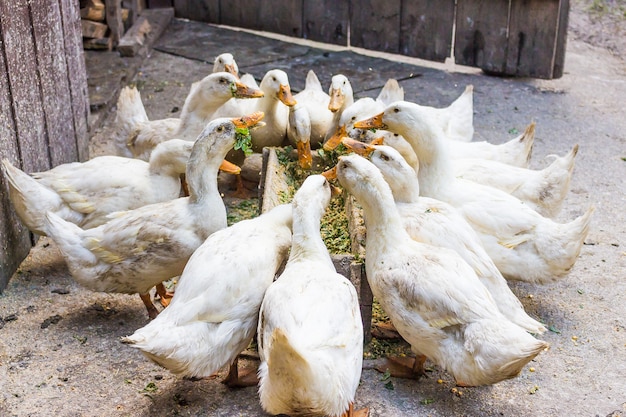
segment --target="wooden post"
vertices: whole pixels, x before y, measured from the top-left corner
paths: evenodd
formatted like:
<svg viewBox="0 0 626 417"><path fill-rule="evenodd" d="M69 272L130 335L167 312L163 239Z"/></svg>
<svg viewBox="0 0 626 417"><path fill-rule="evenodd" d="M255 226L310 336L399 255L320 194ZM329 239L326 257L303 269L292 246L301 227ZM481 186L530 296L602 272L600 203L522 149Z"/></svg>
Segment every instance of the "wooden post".
<svg viewBox="0 0 626 417"><path fill-rule="evenodd" d="M106 21L110 31L110 36L115 47L118 44L124 33L124 27L122 17L122 13L121 0L106 0L105 4L106 6Z"/></svg>

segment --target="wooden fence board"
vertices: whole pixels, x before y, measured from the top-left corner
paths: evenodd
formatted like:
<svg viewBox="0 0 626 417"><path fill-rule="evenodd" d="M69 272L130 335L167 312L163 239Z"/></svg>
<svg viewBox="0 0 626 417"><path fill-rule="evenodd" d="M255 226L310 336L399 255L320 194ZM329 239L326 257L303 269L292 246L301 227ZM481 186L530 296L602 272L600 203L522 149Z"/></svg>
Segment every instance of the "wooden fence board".
<svg viewBox="0 0 626 417"><path fill-rule="evenodd" d="M257 18L260 23L260 29L266 31L282 34L295 37L302 37L303 31L302 24L303 12L302 1L296 0L266 0L261 3L258 3L256 8L258 13ZM263 7L258 7L259 4Z"/></svg>
<svg viewBox="0 0 626 417"><path fill-rule="evenodd" d="M349 26L349 0L322 0L320 1L303 1L303 37L311 40L341 45L347 45L347 41Z"/></svg>
<svg viewBox="0 0 626 417"><path fill-rule="evenodd" d="M4 175L0 175L0 292L4 289L13 273L21 261L29 252L31 245L29 234L15 213L8 198L8 187ZM5 59L4 45L0 42L0 159L7 159L16 166L21 166L17 144L16 130L12 115L13 114L8 75Z"/></svg>
<svg viewBox="0 0 626 417"><path fill-rule="evenodd" d="M59 0L60 10L62 19L65 54L67 68L60 76L66 76L69 84L71 104L72 111L76 145L79 161L85 161L89 159L89 143L87 122L89 113L89 100L86 69L82 44L82 34L80 28L80 16L76 0Z"/></svg>
<svg viewBox="0 0 626 417"><path fill-rule="evenodd" d="M10 89L20 153L23 163L23 169L28 172L50 169L50 165L48 153L48 146L45 135L45 121L41 99L41 93L37 71L37 65L28 4L28 0L17 0L9 2L0 2L0 13L5 49L12 52L5 55L9 78Z"/></svg>
<svg viewBox="0 0 626 417"><path fill-rule="evenodd" d="M509 7L509 0L457 0L456 34L454 47L455 63L478 67L489 72L502 73L505 67L507 47L507 30Z"/></svg>
<svg viewBox="0 0 626 417"><path fill-rule="evenodd" d="M400 30L401 0L391 0L382 2L374 0L351 0L351 36L350 41L351 45L368 49L395 53L399 51L400 39Z"/></svg>
<svg viewBox="0 0 626 417"><path fill-rule="evenodd" d="M569 15L570 4L569 0L560 0L559 9L559 15L557 32L557 36L555 44L555 54L553 64L553 71L550 78L559 78L563 76L565 57Z"/></svg>
<svg viewBox="0 0 626 417"><path fill-rule="evenodd" d="M403 0L400 33L400 53L424 59L442 62L451 55L455 7L455 0Z"/></svg>
<svg viewBox="0 0 626 417"><path fill-rule="evenodd" d="M220 23L226 25L237 27L241 27L260 30L262 26L261 23L257 18L257 10L259 3L254 0L232 0L227 3L228 7L220 7ZM264 2L264 4L269 4L269 2ZM222 5L226 6L226 2Z"/></svg>
<svg viewBox="0 0 626 417"><path fill-rule="evenodd" d="M187 10L188 18L190 19L197 20L210 23L220 23L220 0L197 0L188 3Z"/></svg>
<svg viewBox="0 0 626 417"><path fill-rule="evenodd" d="M543 78L551 78L553 67L553 61L557 34L556 29L559 17L559 0L513 0L511 6L511 16L509 26L509 34L506 66L503 73L514 75L519 75Z"/></svg>
<svg viewBox="0 0 626 417"><path fill-rule="evenodd" d="M72 108L66 104L71 102L68 78L60 75L66 73L67 69L63 39L63 31L59 4L55 2L41 2L38 6L31 8L37 60L45 119L50 156L50 161L52 166L74 161L78 158L74 125L66 122L73 120Z"/></svg>

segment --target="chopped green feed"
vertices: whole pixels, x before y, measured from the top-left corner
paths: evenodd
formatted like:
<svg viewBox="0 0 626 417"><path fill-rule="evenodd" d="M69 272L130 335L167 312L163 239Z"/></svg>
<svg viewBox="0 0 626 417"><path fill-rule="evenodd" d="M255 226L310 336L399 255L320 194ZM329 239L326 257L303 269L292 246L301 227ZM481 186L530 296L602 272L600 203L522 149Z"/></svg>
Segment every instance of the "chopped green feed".
<svg viewBox="0 0 626 417"><path fill-rule="evenodd" d="M345 208L345 200L343 196L339 196L332 198L321 221L321 233L323 241L331 254L343 254L350 253L350 236L348 223L348 219ZM333 167L336 163L338 157L336 152L325 152L321 150L317 152L322 158L323 163L320 169L307 170L300 167L297 161L291 157L293 151L292 147L289 146L277 151L277 157L279 162L284 169L288 190L280 194L280 199L281 203L287 203L291 201L296 192L308 176L312 174L318 174L325 170ZM342 144L337 150L345 152L345 149Z"/></svg>
<svg viewBox="0 0 626 417"><path fill-rule="evenodd" d="M228 205L227 210L227 218L228 226L232 225L240 221L257 217L259 208L259 200L256 198L251 198L253 199L243 200L235 204Z"/></svg>
<svg viewBox="0 0 626 417"><path fill-rule="evenodd" d="M234 147L235 150L242 150L246 156L253 154L252 145L252 141L250 133L248 128L242 128L236 127L236 139Z"/></svg>

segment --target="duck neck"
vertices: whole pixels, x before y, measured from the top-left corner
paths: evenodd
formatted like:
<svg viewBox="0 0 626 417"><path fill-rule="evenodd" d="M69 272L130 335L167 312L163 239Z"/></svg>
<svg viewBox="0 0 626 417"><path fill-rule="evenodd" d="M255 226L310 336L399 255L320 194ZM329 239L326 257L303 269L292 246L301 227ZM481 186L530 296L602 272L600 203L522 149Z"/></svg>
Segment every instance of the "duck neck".
<svg viewBox="0 0 626 417"><path fill-rule="evenodd" d="M433 126L422 123L413 125L411 129L407 129L402 134L406 140L410 143L419 161L418 182L421 195L435 198L439 195L439 191L445 189L447 185L452 183L454 176L450 157L444 142L443 132L437 129Z"/></svg>
<svg viewBox="0 0 626 417"><path fill-rule="evenodd" d="M293 233L291 250L289 260L304 258L311 260L312 259L332 265L332 261L325 245L323 242L320 231L321 219L324 212L315 211L316 206L304 204L298 205L294 204L293 209Z"/></svg>
<svg viewBox="0 0 626 417"><path fill-rule="evenodd" d="M152 176L178 176L185 173L188 159L190 154L192 142L176 139L172 139L157 146L150 156L149 167L149 171Z"/></svg>
<svg viewBox="0 0 626 417"><path fill-rule="evenodd" d="M214 149L202 150L203 146L195 146L189 158L186 171L186 180L188 184L190 203L201 204L219 199L222 200L218 189L217 179L219 167L225 156L224 152L216 152Z"/></svg>
<svg viewBox="0 0 626 417"><path fill-rule="evenodd" d="M364 211L364 219L367 231L366 240L366 250L376 250L377 246L373 242L379 243L394 240L396 236L406 234L401 218L393 200L393 196L390 189L382 186L377 187L377 192L366 197L358 200Z"/></svg>
<svg viewBox="0 0 626 417"><path fill-rule="evenodd" d="M209 121L215 110L228 101L230 97L224 97L219 94L203 94L202 84L193 86L185 102L181 112L180 123L176 136L182 139L191 140L195 140L205 126Z"/></svg>
<svg viewBox="0 0 626 417"><path fill-rule="evenodd" d="M418 201L420 196L420 190L419 183L417 175L413 173L414 175L410 177L407 176L407 181L403 181L403 183L393 188L393 195L395 203L414 203Z"/></svg>

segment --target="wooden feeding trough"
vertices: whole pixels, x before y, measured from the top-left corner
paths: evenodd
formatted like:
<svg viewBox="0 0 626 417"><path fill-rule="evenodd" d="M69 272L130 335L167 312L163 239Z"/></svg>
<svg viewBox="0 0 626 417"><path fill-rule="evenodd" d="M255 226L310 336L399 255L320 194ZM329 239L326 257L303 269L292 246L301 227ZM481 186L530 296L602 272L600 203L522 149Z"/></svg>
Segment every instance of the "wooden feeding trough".
<svg viewBox="0 0 626 417"><path fill-rule="evenodd" d="M365 257L365 229L361 210L358 206L353 196L348 195L344 197L344 208L348 222L348 236L344 237L349 240L350 253L330 253L337 272L349 279L353 284L357 291L363 323L365 341L369 342L371 338L371 331L373 296L366 278L364 261ZM263 151L262 168L260 180L260 191L259 212L263 213L280 204L290 201L293 191L290 187L287 169L279 160L278 153L286 151L281 148L266 147ZM313 167L311 172L318 173L324 169L324 161L313 151Z"/></svg>

